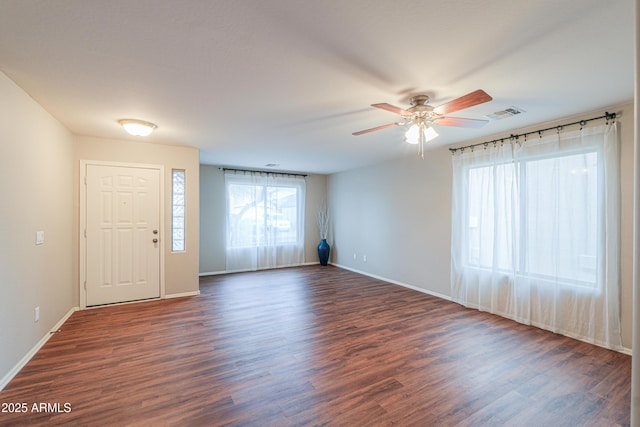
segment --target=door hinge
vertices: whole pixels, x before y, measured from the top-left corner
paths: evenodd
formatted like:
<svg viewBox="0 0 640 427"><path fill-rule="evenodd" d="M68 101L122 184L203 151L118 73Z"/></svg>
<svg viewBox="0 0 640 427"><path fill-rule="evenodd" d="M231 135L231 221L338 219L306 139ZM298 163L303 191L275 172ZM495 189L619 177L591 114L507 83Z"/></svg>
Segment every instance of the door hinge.
<svg viewBox="0 0 640 427"><path fill-rule="evenodd" d="M85 233L83 233L85 238L87 238L87 231L85 227L84 232Z"/></svg>
<svg viewBox="0 0 640 427"><path fill-rule="evenodd" d="M84 284L84 288L86 292L87 289L87 282L85 279Z"/></svg>
<svg viewBox="0 0 640 427"><path fill-rule="evenodd" d="M85 174L84 179L84 184L86 187L87 183L87 177Z"/></svg>

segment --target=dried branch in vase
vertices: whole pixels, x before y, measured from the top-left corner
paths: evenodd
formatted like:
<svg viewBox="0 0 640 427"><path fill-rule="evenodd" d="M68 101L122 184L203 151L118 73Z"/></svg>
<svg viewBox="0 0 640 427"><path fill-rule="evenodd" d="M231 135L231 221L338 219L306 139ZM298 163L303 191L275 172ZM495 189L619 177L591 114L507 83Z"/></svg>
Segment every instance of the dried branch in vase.
<svg viewBox="0 0 640 427"><path fill-rule="evenodd" d="M320 237L320 239L326 239L328 235L329 227L329 209L325 201L321 206L317 214L317 221Z"/></svg>

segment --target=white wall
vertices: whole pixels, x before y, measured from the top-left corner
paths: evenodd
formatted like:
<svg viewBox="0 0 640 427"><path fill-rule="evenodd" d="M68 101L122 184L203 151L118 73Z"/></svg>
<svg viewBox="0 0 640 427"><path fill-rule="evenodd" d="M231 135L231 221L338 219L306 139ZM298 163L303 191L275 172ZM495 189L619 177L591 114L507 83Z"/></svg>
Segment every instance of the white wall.
<svg viewBox="0 0 640 427"><path fill-rule="evenodd" d="M192 147L155 144L135 141L106 139L75 136L74 170L74 182L75 222L74 234L75 252L79 253L78 231L79 227L79 166L80 160L102 161L164 165L164 215L165 291L167 295L177 295L197 292L199 288L198 275L199 231L199 151ZM186 248L185 252L171 253L171 215L172 169L185 169L186 198L185 239ZM75 266L76 278L78 270L76 262Z"/></svg>
<svg viewBox="0 0 640 427"><path fill-rule="evenodd" d="M328 179L327 190L332 217L333 263L369 274L423 289L431 293L450 296L451 167L451 155L447 147L437 147L426 152L424 161L413 156L379 165L332 175ZM622 252L621 262L622 284L621 301L623 346L631 349L632 317L632 260L633 172L633 104L626 104L606 111L623 113L619 119L622 143L621 172L622 213L621 218ZM601 115L604 110L512 132L518 133ZM480 142L509 135L497 135L492 137L469 141L463 145Z"/></svg>
<svg viewBox="0 0 640 427"><path fill-rule="evenodd" d="M5 75L0 72L0 330L0 380L4 379L18 363L75 305L77 286L73 279L73 139L69 131L65 128ZM45 243L36 247L35 236L38 229L45 232ZM34 323L34 309L40 306L40 321Z"/></svg>
<svg viewBox="0 0 640 427"><path fill-rule="evenodd" d="M224 176L223 170L219 166L200 165L200 265L199 270L202 275L225 272L225 199ZM317 247L319 240L319 235L316 223L316 214L323 201L326 200L326 189L327 177L323 175L310 175L306 177L305 263L318 262Z"/></svg>

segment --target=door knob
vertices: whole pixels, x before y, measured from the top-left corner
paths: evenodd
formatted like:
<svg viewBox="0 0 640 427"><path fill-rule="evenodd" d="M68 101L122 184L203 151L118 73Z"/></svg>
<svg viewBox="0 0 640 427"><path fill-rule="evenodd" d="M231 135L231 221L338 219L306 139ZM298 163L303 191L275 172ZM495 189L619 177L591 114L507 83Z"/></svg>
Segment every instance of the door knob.
<svg viewBox="0 0 640 427"><path fill-rule="evenodd" d="M158 243L158 239L156 238L154 238L153 241L153 243Z"/></svg>

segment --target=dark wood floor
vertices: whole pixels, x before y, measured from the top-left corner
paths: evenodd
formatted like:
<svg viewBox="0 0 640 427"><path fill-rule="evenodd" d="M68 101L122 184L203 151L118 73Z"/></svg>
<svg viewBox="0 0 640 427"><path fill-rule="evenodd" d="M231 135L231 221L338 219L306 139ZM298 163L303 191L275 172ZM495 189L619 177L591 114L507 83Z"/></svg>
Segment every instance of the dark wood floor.
<svg viewBox="0 0 640 427"><path fill-rule="evenodd" d="M602 426L629 425L630 401L630 357L484 313L414 291L332 267L308 267L210 277L201 280L201 296L110 307L74 313L61 329L0 394L0 403L27 403L29 412L17 414L0 413L1 425L267 426L314 425L361 426ZM60 413L32 412L34 403L59 404Z"/></svg>

